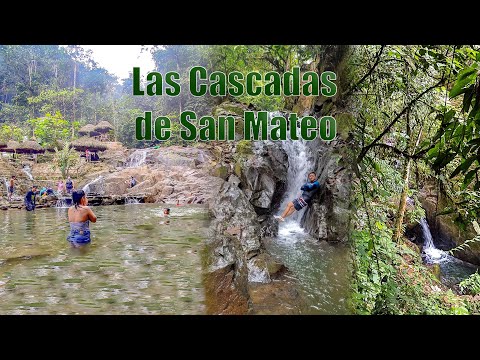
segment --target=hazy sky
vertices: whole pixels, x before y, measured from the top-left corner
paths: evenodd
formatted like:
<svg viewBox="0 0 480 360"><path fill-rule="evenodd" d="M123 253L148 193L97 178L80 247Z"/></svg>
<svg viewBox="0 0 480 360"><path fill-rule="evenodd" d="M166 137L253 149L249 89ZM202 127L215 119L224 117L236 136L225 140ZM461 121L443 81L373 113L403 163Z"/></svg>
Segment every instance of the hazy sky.
<svg viewBox="0 0 480 360"><path fill-rule="evenodd" d="M146 72L154 69L154 63L149 51L140 53L142 45L80 45L85 49L93 50L93 58L99 65L120 78L121 79L128 77L128 73L132 71L133 67L137 66L141 68L141 72L145 74Z"/></svg>

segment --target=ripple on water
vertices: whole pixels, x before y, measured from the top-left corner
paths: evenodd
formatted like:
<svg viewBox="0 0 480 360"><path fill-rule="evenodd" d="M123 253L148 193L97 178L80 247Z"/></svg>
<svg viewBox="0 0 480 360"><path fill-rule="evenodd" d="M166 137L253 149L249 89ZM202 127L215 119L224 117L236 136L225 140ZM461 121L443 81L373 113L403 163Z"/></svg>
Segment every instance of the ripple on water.
<svg viewBox="0 0 480 360"><path fill-rule="evenodd" d="M278 237L266 243L267 250L281 260L289 269L291 275L299 284L307 303L306 308L301 309L301 313L320 314L349 314L345 300L348 296L350 282L349 271L349 258L348 247L340 244L330 244L324 241L318 242L306 233L297 222L288 220L279 224Z"/></svg>
<svg viewBox="0 0 480 360"><path fill-rule="evenodd" d="M99 222L90 225L92 232L92 245L83 252L71 249L66 239L69 228L66 216L66 209L43 209L31 214L24 212L15 212L16 216L4 212L0 213L0 259L8 258L10 254L25 253L25 249L46 255L38 258L24 259L0 266L0 278L2 297L0 304L0 314L22 314L27 313L50 314L200 314L205 312L199 244L206 236L209 223L208 212L203 206L172 206L168 225L160 222L165 205L143 204L135 206L94 207ZM36 298L25 297L34 294Z"/></svg>

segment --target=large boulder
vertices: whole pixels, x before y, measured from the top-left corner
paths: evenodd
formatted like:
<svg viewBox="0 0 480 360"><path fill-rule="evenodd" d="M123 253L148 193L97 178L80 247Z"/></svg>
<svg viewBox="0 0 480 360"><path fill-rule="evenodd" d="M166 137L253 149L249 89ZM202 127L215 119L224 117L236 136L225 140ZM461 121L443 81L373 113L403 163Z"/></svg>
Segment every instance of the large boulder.
<svg viewBox="0 0 480 360"><path fill-rule="evenodd" d="M237 165L236 174L239 175L242 183L242 188L247 198L254 207L255 211L260 215L270 213L275 210L278 205L285 190L287 167L288 162L286 153L279 144L272 142L254 142L252 145L252 154L244 158L239 158Z"/></svg>
<svg viewBox="0 0 480 360"><path fill-rule="evenodd" d="M337 143L332 141L330 144L311 144L316 160L314 170L317 174L320 185L320 190L314 198L308 210L304 214L301 221L302 226L314 237L320 240L347 242L350 229L351 210L350 209L350 196L352 176L350 168L340 150L344 145L340 142Z"/></svg>
<svg viewBox="0 0 480 360"><path fill-rule="evenodd" d="M206 283L209 308L209 312L216 313L245 313L249 307L249 283L267 283L271 281L269 269L266 262L257 257L263 252L260 235L260 225L257 220L257 214L245 195L238 186L238 178L232 176L231 181L223 183L215 200L210 206L210 210L214 218L210 228L211 233L207 241L205 254L207 267Z"/></svg>

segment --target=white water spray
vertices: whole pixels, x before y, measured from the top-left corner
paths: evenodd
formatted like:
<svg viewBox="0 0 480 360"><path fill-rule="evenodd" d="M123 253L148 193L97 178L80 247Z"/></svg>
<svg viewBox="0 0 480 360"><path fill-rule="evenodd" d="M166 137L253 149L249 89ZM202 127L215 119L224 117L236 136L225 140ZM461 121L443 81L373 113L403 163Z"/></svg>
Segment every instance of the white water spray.
<svg viewBox="0 0 480 360"><path fill-rule="evenodd" d="M31 173L31 170L29 166L27 165L25 165L22 169L23 172L27 175L29 179L33 181L34 179Z"/></svg>
<svg viewBox="0 0 480 360"><path fill-rule="evenodd" d="M126 197L125 200L125 205L129 205L140 204L140 202L137 198L131 197Z"/></svg>
<svg viewBox="0 0 480 360"><path fill-rule="evenodd" d="M147 150L136 150L128 157L127 162L127 167L132 168L138 167L146 163Z"/></svg>
<svg viewBox="0 0 480 360"><path fill-rule="evenodd" d="M100 176L85 185L82 189L85 193L86 194L91 193L94 187L92 186L99 182L103 180L103 176ZM102 185L102 189L103 191L103 187Z"/></svg>
<svg viewBox="0 0 480 360"><path fill-rule="evenodd" d="M425 218L422 218L419 223L421 224L424 239L423 252L425 254L427 262L433 263L437 263L442 262L448 259L448 255L443 251L435 247L429 226Z"/></svg>

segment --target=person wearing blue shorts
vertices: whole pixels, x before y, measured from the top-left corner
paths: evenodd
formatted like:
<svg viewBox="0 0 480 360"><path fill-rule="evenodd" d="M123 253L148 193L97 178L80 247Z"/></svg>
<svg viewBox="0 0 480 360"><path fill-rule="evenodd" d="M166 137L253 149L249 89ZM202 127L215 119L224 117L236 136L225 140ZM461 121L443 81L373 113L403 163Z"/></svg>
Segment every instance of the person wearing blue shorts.
<svg viewBox="0 0 480 360"><path fill-rule="evenodd" d="M14 191L14 183L16 179L17 178L13 175L10 180L8 186L8 201L11 202Z"/></svg>
<svg viewBox="0 0 480 360"><path fill-rule="evenodd" d="M316 177L315 172L310 172L308 176L308 182L303 185L300 189L303 191L300 197L288 203L286 208L281 216L273 216L279 221L285 221L285 218L289 216L295 212L295 211L299 211L305 207L310 204L313 197L319 189L320 185Z"/></svg>

